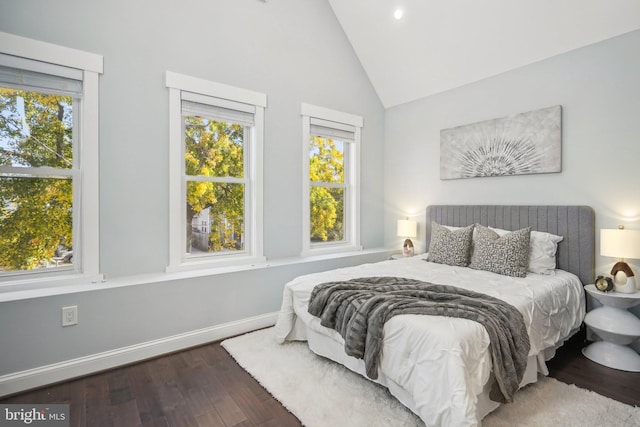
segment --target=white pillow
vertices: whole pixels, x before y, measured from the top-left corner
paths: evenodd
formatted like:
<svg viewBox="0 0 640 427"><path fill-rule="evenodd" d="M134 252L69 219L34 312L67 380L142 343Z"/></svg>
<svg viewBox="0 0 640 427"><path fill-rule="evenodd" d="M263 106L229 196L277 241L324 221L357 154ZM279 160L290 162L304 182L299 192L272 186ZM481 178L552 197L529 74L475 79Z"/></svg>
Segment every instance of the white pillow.
<svg viewBox="0 0 640 427"><path fill-rule="evenodd" d="M528 271L538 274L551 275L555 275L557 245L564 237L544 232L536 231L531 231L530 242L529 260ZM501 236L510 231L488 227Z"/></svg>

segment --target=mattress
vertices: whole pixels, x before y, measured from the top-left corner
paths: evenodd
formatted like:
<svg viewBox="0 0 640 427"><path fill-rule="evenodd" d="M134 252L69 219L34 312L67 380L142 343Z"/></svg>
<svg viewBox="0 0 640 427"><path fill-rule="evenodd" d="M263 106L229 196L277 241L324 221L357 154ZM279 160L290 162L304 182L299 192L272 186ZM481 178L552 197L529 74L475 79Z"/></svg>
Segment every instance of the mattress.
<svg viewBox="0 0 640 427"><path fill-rule="evenodd" d="M557 269L554 275L541 275L530 273L524 278L503 276L488 272L427 262L423 255L399 260L392 260L301 276L285 285L282 305L276 326L276 339L280 342L291 340L309 340L312 351L337 361L362 374L363 362L339 353L344 341L339 333L320 325L319 319L309 314L307 308L312 289L317 284L331 281L376 276L394 276L410 278L438 284L453 285L500 298L518 309L523 316L531 344L530 361L526 382L535 381L536 371L546 374L545 360L551 357L555 348L579 328L585 313L583 286L576 275ZM491 375L491 360L488 335L480 324L466 319L420 315L401 315L392 318L385 324L383 345L379 368L380 376L378 382L388 387L395 396L418 415L427 426L477 426L487 409L497 406L486 401L485 389Z"/></svg>

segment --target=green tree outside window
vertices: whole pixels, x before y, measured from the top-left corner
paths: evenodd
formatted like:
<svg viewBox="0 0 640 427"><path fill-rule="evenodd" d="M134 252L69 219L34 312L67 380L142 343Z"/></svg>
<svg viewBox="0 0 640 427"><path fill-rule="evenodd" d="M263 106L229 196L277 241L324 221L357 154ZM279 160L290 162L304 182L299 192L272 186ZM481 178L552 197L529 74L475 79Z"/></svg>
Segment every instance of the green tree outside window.
<svg viewBox="0 0 640 427"><path fill-rule="evenodd" d="M240 124L211 120L199 117L190 116L185 118L185 170L187 178L186 198L187 220L187 252L193 254L196 250L209 253L244 250L244 207L245 203L244 186L244 149L245 127ZM190 180L190 177L220 178L221 182L197 180ZM226 178L231 178L231 182L224 182Z"/></svg>
<svg viewBox="0 0 640 427"><path fill-rule="evenodd" d="M72 179L68 175L40 177L30 175L29 168L46 167L69 170L73 165L72 133L73 129L73 101L71 97L60 96L0 87L0 166L24 167L25 173L0 173L0 269L6 272L38 269L44 267L68 264L72 259L69 254L73 244L73 210ZM67 257L57 256L64 252Z"/></svg>
<svg viewBox="0 0 640 427"><path fill-rule="evenodd" d="M331 242L344 240L344 200L345 196L344 179L344 142L318 136L312 136L309 149L310 157L310 237L312 242Z"/></svg>

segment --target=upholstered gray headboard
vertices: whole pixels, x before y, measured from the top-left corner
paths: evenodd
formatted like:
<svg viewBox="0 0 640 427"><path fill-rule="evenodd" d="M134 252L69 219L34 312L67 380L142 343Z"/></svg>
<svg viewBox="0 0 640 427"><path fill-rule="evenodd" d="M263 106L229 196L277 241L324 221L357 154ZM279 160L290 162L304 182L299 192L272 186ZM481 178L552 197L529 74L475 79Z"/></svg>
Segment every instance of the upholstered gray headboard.
<svg viewBox="0 0 640 427"><path fill-rule="evenodd" d="M534 230L552 233L565 237L558 246L557 257L557 267L575 274L579 277L583 284L593 283L595 276L595 215L593 209L587 206L552 206L464 205L433 205L427 207L426 218L426 248L429 248L431 229L431 220L443 225L456 226L465 226L476 223L501 229L514 230L530 227Z"/></svg>

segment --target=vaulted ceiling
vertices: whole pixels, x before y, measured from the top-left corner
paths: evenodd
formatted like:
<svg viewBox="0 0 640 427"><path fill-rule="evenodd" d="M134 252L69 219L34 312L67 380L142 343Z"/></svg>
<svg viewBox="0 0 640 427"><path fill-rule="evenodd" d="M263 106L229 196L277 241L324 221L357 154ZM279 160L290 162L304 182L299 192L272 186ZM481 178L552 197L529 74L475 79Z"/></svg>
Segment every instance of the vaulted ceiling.
<svg viewBox="0 0 640 427"><path fill-rule="evenodd" d="M640 0L328 0L378 94L385 108L451 89L640 28ZM401 19L394 19L394 12L400 8L404 13Z"/></svg>

